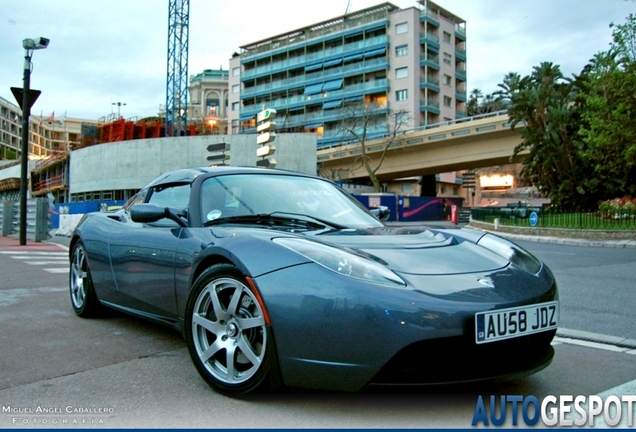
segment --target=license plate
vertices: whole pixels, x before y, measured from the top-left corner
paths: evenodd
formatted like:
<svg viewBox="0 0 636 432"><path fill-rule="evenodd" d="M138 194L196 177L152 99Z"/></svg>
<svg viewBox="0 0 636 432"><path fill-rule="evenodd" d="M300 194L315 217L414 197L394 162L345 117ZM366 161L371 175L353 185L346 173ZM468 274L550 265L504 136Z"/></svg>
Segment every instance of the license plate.
<svg viewBox="0 0 636 432"><path fill-rule="evenodd" d="M475 315L476 339L476 343L480 344L518 337L549 330L557 328L559 319L559 309L557 301L526 306L495 310L484 312L480 312Z"/></svg>

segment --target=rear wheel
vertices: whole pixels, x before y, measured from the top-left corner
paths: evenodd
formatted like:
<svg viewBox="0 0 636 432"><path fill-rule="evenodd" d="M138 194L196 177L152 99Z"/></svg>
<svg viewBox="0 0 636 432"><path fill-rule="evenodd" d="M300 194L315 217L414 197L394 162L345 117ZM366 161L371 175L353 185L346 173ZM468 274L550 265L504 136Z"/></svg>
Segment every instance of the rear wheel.
<svg viewBox="0 0 636 432"><path fill-rule="evenodd" d="M70 293L73 308L76 314L81 317L89 318L98 316L101 310L101 306L95 293L91 277L85 250L82 244L79 241L74 247L71 257L69 281Z"/></svg>
<svg viewBox="0 0 636 432"><path fill-rule="evenodd" d="M234 266L227 264L218 264L208 269L197 279L189 299L186 312L186 341L192 359L199 373L215 390L230 396L237 396L251 392L265 383L275 361L271 331L266 324L264 313L255 293L248 285L244 277Z"/></svg>

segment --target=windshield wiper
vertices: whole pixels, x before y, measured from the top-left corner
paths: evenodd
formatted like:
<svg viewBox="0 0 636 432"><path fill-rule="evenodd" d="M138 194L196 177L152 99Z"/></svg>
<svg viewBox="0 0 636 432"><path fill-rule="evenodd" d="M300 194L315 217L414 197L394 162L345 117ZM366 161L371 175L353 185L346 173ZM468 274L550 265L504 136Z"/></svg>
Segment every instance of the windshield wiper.
<svg viewBox="0 0 636 432"><path fill-rule="evenodd" d="M328 227L336 229L344 229L346 227L314 217L303 214L290 213L284 212L274 212L270 213L261 213L257 214L233 216L225 217L207 221L202 225L206 227L214 225L239 223L264 225L271 226L285 226L300 227L310 229L320 229Z"/></svg>

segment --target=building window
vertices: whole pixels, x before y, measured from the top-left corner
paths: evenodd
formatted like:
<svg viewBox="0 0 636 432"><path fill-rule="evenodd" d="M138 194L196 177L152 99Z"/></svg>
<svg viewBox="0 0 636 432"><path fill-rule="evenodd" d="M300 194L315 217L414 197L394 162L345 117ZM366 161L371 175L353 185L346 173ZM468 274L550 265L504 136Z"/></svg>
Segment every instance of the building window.
<svg viewBox="0 0 636 432"><path fill-rule="evenodd" d="M399 45L401 46L396 46L395 53L396 53L396 57L404 56L408 55L408 45Z"/></svg>
<svg viewBox="0 0 636 432"><path fill-rule="evenodd" d="M451 64L452 62L452 55L446 52L444 52L443 55L443 62L447 64Z"/></svg>
<svg viewBox="0 0 636 432"><path fill-rule="evenodd" d="M444 106L448 107L452 107L452 98L447 96L444 96Z"/></svg>
<svg viewBox="0 0 636 432"><path fill-rule="evenodd" d="M396 91L396 100L399 101L407 100L408 98L408 90L406 89L402 89L404 90L400 90Z"/></svg>
<svg viewBox="0 0 636 432"><path fill-rule="evenodd" d="M238 111L240 108L240 104L239 102L236 102L232 103L232 110L234 111Z"/></svg>
<svg viewBox="0 0 636 432"><path fill-rule="evenodd" d="M443 41L447 43L451 43L451 34L445 31L443 33Z"/></svg>
<svg viewBox="0 0 636 432"><path fill-rule="evenodd" d="M234 69L233 67L232 74L233 76L237 76L240 75L240 67L235 67Z"/></svg>
<svg viewBox="0 0 636 432"><path fill-rule="evenodd" d="M407 67L403 67L401 68L397 68L395 71L395 75L396 79L409 77L408 76L408 69Z"/></svg>
<svg viewBox="0 0 636 432"><path fill-rule="evenodd" d="M398 24L395 27L395 34L403 34L408 32L408 23L406 22Z"/></svg>
<svg viewBox="0 0 636 432"><path fill-rule="evenodd" d="M444 74L443 79L443 83L444 85L448 85L450 86L452 82L452 77L450 75Z"/></svg>
<svg viewBox="0 0 636 432"><path fill-rule="evenodd" d="M232 88L232 93L239 93L240 89L240 85L233 85Z"/></svg>

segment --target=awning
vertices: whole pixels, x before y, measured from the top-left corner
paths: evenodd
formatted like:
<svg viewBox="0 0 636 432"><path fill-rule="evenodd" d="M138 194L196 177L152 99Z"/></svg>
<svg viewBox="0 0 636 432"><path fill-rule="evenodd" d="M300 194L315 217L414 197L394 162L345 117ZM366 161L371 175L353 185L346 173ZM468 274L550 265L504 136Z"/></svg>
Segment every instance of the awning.
<svg viewBox="0 0 636 432"><path fill-rule="evenodd" d="M306 72L309 71L317 70L321 68L322 68L323 64L322 62L320 63L314 64L305 66L305 70Z"/></svg>
<svg viewBox="0 0 636 432"><path fill-rule="evenodd" d="M320 84L315 84L307 86L304 91L304 94L307 95L316 94L321 92L323 84L319 83Z"/></svg>
<svg viewBox="0 0 636 432"><path fill-rule="evenodd" d="M386 47L378 49L377 49L365 52L364 55L365 58L373 57L374 56L381 55L386 53Z"/></svg>
<svg viewBox="0 0 636 432"><path fill-rule="evenodd" d="M343 62L347 63L352 61L359 60L363 58L363 54L361 53L357 53L359 54L355 54L348 56L346 56L343 58Z"/></svg>
<svg viewBox="0 0 636 432"><path fill-rule="evenodd" d="M363 96L361 94L360 96L350 97L344 99L344 101L345 103L354 102L362 101L363 100Z"/></svg>
<svg viewBox="0 0 636 432"><path fill-rule="evenodd" d="M245 121L253 119L256 115L256 113L251 113L253 114L241 114L240 117L240 121Z"/></svg>
<svg viewBox="0 0 636 432"><path fill-rule="evenodd" d="M328 91L342 88L343 80L341 77L340 79L334 80L329 81L325 82L322 88L322 91Z"/></svg>
<svg viewBox="0 0 636 432"><path fill-rule="evenodd" d="M338 58L338 59L326 61L323 66L326 68L340 64L343 60L342 58Z"/></svg>
<svg viewBox="0 0 636 432"><path fill-rule="evenodd" d="M330 109L338 107L342 105L342 100L338 100L334 101L330 101L323 104L323 110Z"/></svg>
<svg viewBox="0 0 636 432"><path fill-rule="evenodd" d="M305 126L304 129L315 129L322 126L323 125L322 121L321 123L316 123L310 124Z"/></svg>

